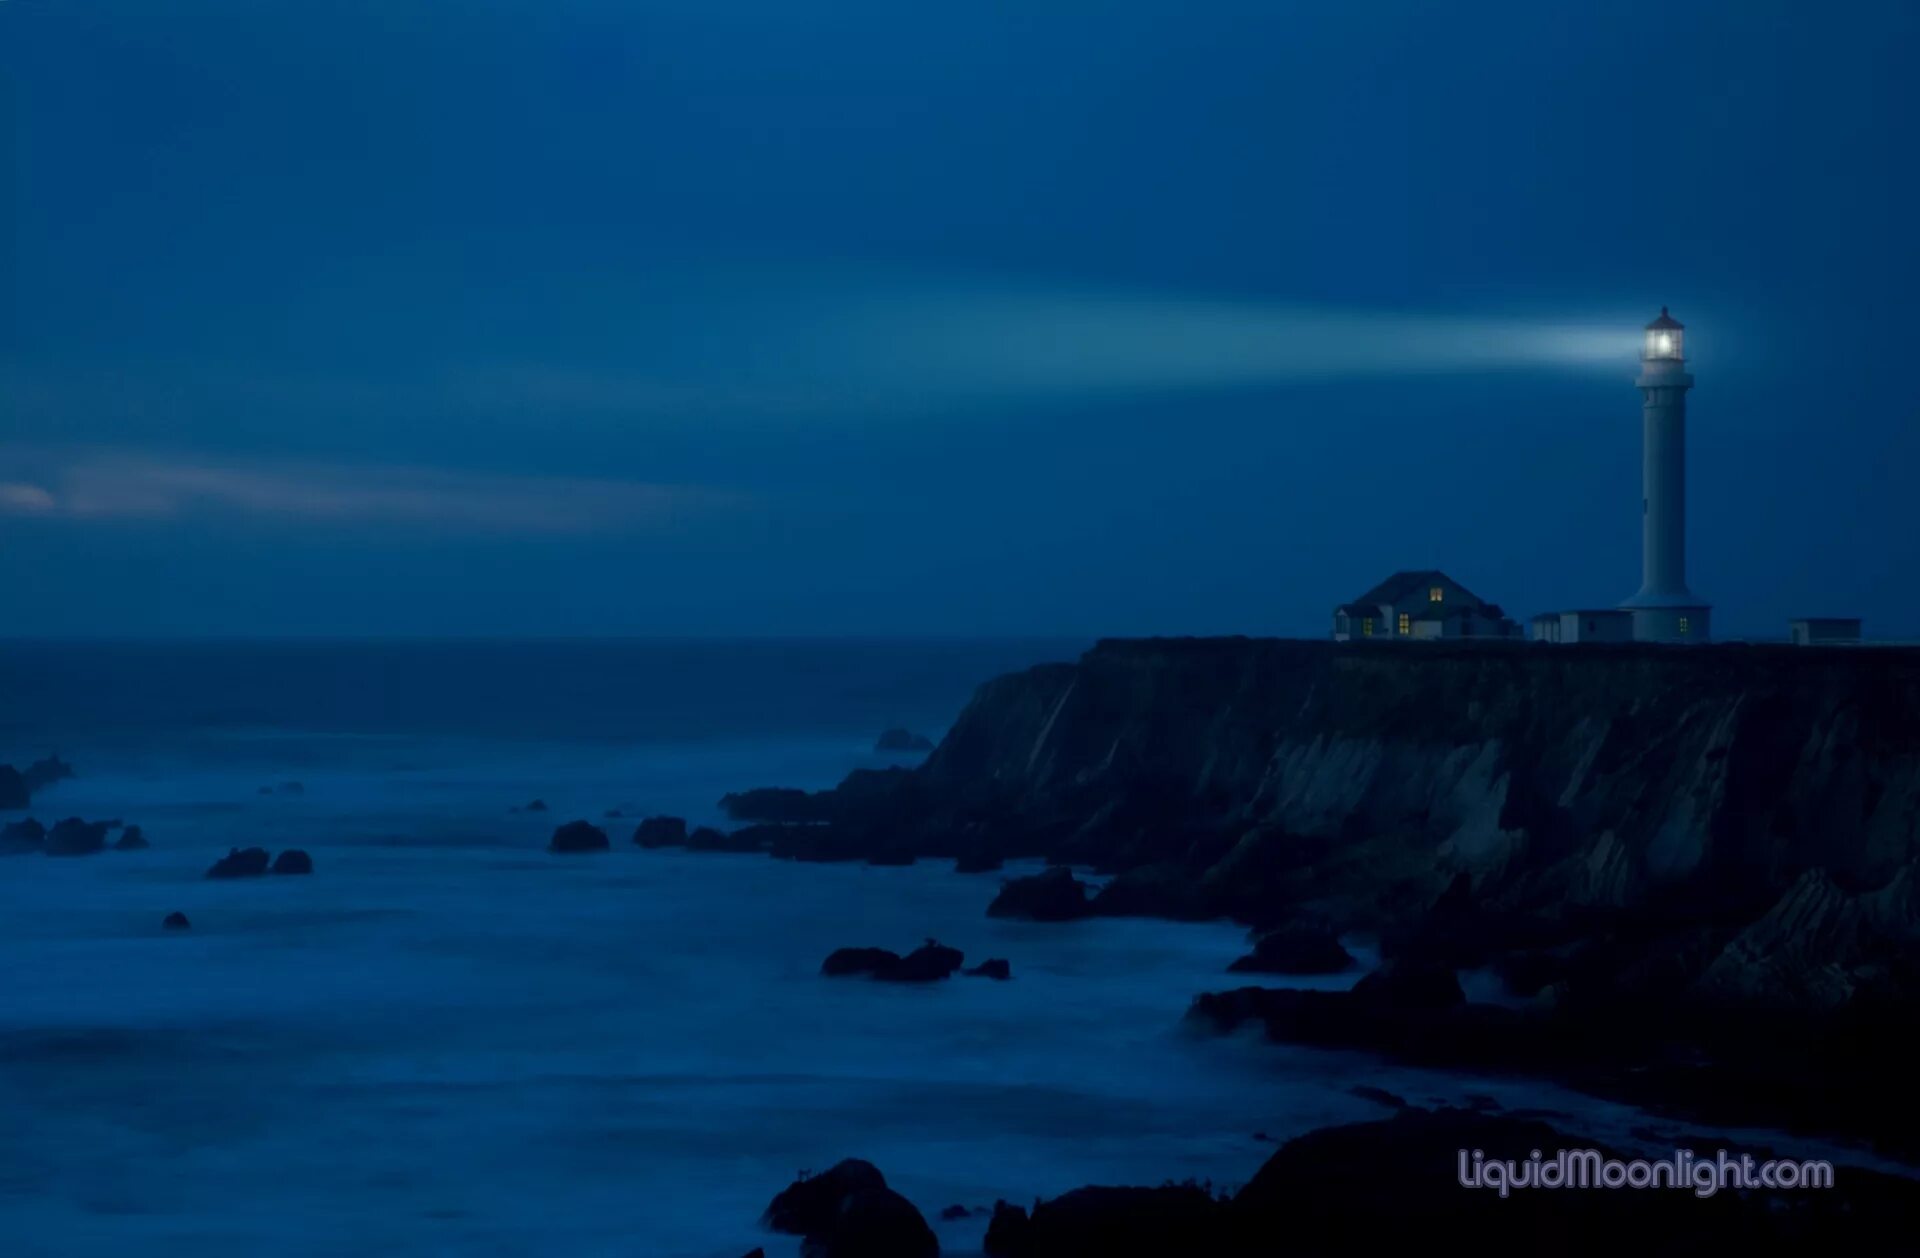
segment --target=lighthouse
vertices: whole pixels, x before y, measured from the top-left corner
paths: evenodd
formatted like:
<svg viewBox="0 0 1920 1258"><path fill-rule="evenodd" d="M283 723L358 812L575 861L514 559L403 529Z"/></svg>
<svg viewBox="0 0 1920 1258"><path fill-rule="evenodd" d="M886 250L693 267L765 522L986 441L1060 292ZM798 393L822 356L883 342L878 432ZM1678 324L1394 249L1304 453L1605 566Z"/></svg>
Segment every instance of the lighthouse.
<svg viewBox="0 0 1920 1258"><path fill-rule="evenodd" d="M1684 355L1684 326L1663 307L1659 316L1646 326L1637 385L1643 396L1643 582L1638 592L1621 605L1631 616L1635 640L1696 644L1708 640L1710 607L1688 590L1686 570L1686 396L1693 383Z"/></svg>

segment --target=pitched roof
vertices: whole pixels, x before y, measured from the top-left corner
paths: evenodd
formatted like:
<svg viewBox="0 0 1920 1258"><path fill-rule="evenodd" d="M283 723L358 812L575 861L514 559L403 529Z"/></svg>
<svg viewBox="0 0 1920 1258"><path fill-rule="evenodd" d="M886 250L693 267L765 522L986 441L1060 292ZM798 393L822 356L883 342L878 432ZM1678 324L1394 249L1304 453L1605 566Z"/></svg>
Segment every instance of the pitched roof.
<svg viewBox="0 0 1920 1258"><path fill-rule="evenodd" d="M1463 585L1437 570L1404 570L1396 573L1344 606L1348 607L1367 604L1396 603L1416 590L1443 582L1451 585L1476 602L1483 602Z"/></svg>

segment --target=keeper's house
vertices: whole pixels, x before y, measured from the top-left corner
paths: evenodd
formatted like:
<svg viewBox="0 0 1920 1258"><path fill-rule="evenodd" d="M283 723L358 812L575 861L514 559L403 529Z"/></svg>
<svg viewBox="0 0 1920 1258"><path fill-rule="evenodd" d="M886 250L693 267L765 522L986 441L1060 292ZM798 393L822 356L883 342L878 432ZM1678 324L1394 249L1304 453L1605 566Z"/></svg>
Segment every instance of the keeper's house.
<svg viewBox="0 0 1920 1258"><path fill-rule="evenodd" d="M1408 641L1473 638L1510 638L1518 636L1518 627L1497 604L1486 602L1439 570L1399 571L1357 598L1334 609L1332 634L1336 641L1373 640Z"/></svg>

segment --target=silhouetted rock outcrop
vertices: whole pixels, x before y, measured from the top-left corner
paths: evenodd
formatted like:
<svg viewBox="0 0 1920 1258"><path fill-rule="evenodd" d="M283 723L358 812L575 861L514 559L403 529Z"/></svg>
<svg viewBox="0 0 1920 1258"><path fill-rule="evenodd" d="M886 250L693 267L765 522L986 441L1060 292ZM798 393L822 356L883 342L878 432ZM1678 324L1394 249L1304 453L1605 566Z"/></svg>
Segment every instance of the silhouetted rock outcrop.
<svg viewBox="0 0 1920 1258"><path fill-rule="evenodd" d="M1298 975L1315 975L1339 973L1351 967L1355 961L1331 929L1321 926L1302 925L1281 928L1259 937L1251 955L1237 959L1229 966L1230 971Z"/></svg>
<svg viewBox="0 0 1920 1258"><path fill-rule="evenodd" d="M550 838L549 850L556 853L579 853L609 850L610 845L608 837L602 829L585 820L575 820L557 827Z"/></svg>
<svg viewBox="0 0 1920 1258"><path fill-rule="evenodd" d="M140 850L151 846L139 825L124 826L113 845L116 850Z"/></svg>
<svg viewBox="0 0 1920 1258"><path fill-rule="evenodd" d="M754 791L730 798L768 821L812 826L808 849L841 857L945 856L968 868L1030 857L1114 875L1097 897L1051 873L1040 885L1010 884L994 912L1061 920L1090 913L1221 914L1267 930L1305 919L1380 936L1384 955L1463 969L1490 966L1535 1001L1525 1010L1464 1003L1445 1009L1309 1001L1297 993L1248 998L1272 1031L1316 1025L1321 1040L1390 1042L1422 1059L1582 1073L1582 1079L1747 1120L1765 1112L1864 1125L1879 1137L1911 1144L1869 1096L1903 1086L1920 1041L1920 650L1812 651L1731 643L1681 650L1632 643L1555 652L1519 643L1432 642L1415 652L1374 643L1168 639L1101 642L1073 664L1046 665L985 683L934 751L918 767L853 773L831 792ZM1649 1052L1660 1034L1709 1060L1685 1071ZM1509 1022L1533 1055L1501 1046Z"/></svg>
<svg viewBox="0 0 1920 1258"><path fill-rule="evenodd" d="M31 801L31 794L22 775L12 765L0 765L0 810L11 811L29 808Z"/></svg>
<svg viewBox="0 0 1920 1258"><path fill-rule="evenodd" d="M176 911L170 913L163 919L162 928L166 930L190 930L190 921L184 913Z"/></svg>
<svg viewBox="0 0 1920 1258"><path fill-rule="evenodd" d="M42 849L49 856L69 856L94 854L106 849L107 825L103 822L87 822L75 816L58 822L47 832Z"/></svg>
<svg viewBox="0 0 1920 1258"><path fill-rule="evenodd" d="M933 750L935 743L926 737L903 728L895 727L884 731L876 741L874 751L881 753L923 753Z"/></svg>
<svg viewBox="0 0 1920 1258"><path fill-rule="evenodd" d="M650 848L686 845L688 838L687 824L683 818L672 816L653 816L641 820L633 834L633 842L643 847Z"/></svg>
<svg viewBox="0 0 1920 1258"><path fill-rule="evenodd" d="M257 847L240 848L236 847L210 867L205 876L210 879L229 879L264 875L269 869L269 854L266 849Z"/></svg>
<svg viewBox="0 0 1920 1258"><path fill-rule="evenodd" d="M46 827L35 818L30 817L0 826L0 853L38 852L44 844L46 836Z"/></svg>
<svg viewBox="0 0 1920 1258"><path fill-rule="evenodd" d="M1087 887L1066 867L1054 866L1037 875L1007 879L987 910L988 916L1052 922L1075 920L1090 915L1091 910Z"/></svg>
<svg viewBox="0 0 1920 1258"><path fill-rule="evenodd" d="M1011 978L1010 962L1000 958L990 958L973 967L967 969L963 972L968 975L1004 981Z"/></svg>
<svg viewBox="0 0 1920 1258"><path fill-rule="evenodd" d="M887 949L868 947L841 948L829 955L821 967L821 975L829 977L864 976L890 982L925 982L946 979L959 969L964 958L961 952L930 939L904 957Z"/></svg>
<svg viewBox="0 0 1920 1258"><path fill-rule="evenodd" d="M63 780L73 778L75 774L74 768L55 753L32 763L21 773L29 792L36 792Z"/></svg>
<svg viewBox="0 0 1920 1258"><path fill-rule="evenodd" d="M1536 1150L1547 1160L1564 1151L1596 1150L1603 1158L1634 1155L1537 1120L1454 1109L1406 1109L1385 1120L1327 1128L1286 1142L1230 1200L1196 1185L1078 1189L1025 1210L998 1202L984 1245L989 1258L1054 1258L1060 1254L1123 1258L1186 1254L1241 1258L1280 1254L1409 1253L1432 1249L1434 1237L1469 1235L1489 1253L1553 1252L1591 1256L1623 1253L1676 1255L1750 1247L1759 1253L1810 1244L1835 1253L1878 1248L1880 1236L1903 1235L1920 1219L1920 1184L1850 1166L1838 1169L1832 1188L1756 1192L1720 1191L1704 1198L1684 1189L1633 1192L1519 1187L1502 1196L1475 1165L1515 1163L1525 1172ZM1688 1145L1710 1163L1722 1146L1717 1142ZM1479 1151L1479 1164L1468 1159L1466 1184L1462 1184L1461 1151Z"/></svg>
<svg viewBox="0 0 1920 1258"><path fill-rule="evenodd" d="M774 1198L762 1220L772 1230L805 1236L807 1255L819 1258L938 1258L938 1241L917 1208L887 1186L879 1170L870 1163L849 1158L818 1176L801 1178Z"/></svg>
<svg viewBox="0 0 1920 1258"><path fill-rule="evenodd" d="M50 755L30 764L22 771L10 765L0 765L0 810L23 810L29 807L33 794L60 781L75 776L72 766L56 755Z"/></svg>
<svg viewBox="0 0 1920 1258"><path fill-rule="evenodd" d="M279 853L272 863L270 872L277 875L305 875L314 873L314 864L309 854L301 849L288 849Z"/></svg>

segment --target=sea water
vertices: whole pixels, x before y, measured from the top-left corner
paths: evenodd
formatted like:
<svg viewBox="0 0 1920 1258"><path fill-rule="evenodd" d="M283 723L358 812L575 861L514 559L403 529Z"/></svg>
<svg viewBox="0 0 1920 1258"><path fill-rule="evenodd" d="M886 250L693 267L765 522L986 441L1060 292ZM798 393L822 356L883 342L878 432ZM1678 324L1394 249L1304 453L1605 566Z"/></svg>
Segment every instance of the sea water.
<svg viewBox="0 0 1920 1258"><path fill-rule="evenodd" d="M1039 925L984 916L1002 874L956 875L945 861L892 869L638 849L629 839L638 818L662 811L717 825L722 792L759 785L829 786L851 769L890 763L870 750L881 727L903 723L937 736L986 676L1076 650L1064 643L291 644L0 645L0 761L60 751L81 774L43 792L33 812L141 824L149 851L0 859L0 1251L9 1254L543 1254L734 1258L757 1245L792 1255L798 1241L761 1232L758 1214L797 1173L864 1156L933 1220L948 1253L977 1252L993 1200L1029 1201L1086 1183L1245 1182L1281 1138L1386 1112L1348 1089L1365 1082L1425 1101L1488 1093L1508 1105L1579 1107L1588 1125L1624 1131L1634 1116L1535 1084L1385 1068L1370 1058L1193 1034L1180 1021L1193 994L1238 983L1224 972L1247 942L1236 926L1121 919ZM963 977L920 987L820 978L820 960L844 944L908 949L927 937L1013 965L1010 983ZM208 882L204 869L231 845L309 850L314 875ZM576 817L607 828L612 851L560 857L544 850L553 826ZM193 929L163 933L160 919L177 909ZM962 1220L936 1219L950 1203L978 1211Z"/></svg>

